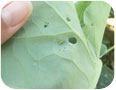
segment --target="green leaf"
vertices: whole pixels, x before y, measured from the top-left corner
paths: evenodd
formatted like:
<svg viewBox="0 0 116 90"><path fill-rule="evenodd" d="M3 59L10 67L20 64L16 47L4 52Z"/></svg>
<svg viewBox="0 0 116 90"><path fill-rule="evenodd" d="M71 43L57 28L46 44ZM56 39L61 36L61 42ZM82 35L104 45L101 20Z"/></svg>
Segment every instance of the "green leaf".
<svg viewBox="0 0 116 90"><path fill-rule="evenodd" d="M102 43L105 44L109 44L111 42L108 40L103 40Z"/></svg>
<svg viewBox="0 0 116 90"><path fill-rule="evenodd" d="M114 45L112 46L106 50L105 49L104 53L101 54L100 57L101 58L108 53L114 49Z"/></svg>
<svg viewBox="0 0 116 90"><path fill-rule="evenodd" d="M84 13L86 9L91 3L91 1L79 1L75 3L75 5L78 16L81 26L85 25L84 24L84 19L83 21L84 17L83 19Z"/></svg>
<svg viewBox="0 0 116 90"><path fill-rule="evenodd" d="M91 52L92 47L88 46L88 44L86 40L83 32L80 25L79 21L77 17L76 10L74 6L74 3L70 2L33 2L33 11L31 16L25 25L14 36L3 45L2 46L2 59L1 63L2 67L1 72L2 70L2 78L5 84L13 88L25 88L29 89L34 88L32 89L45 88L43 89L50 88L69 88L84 88L95 88L100 75L102 64L100 60L96 57L95 52Z"/></svg>
<svg viewBox="0 0 116 90"><path fill-rule="evenodd" d="M105 54L107 50L107 46L104 44L101 45L100 56L104 55L104 52Z"/></svg>
<svg viewBox="0 0 116 90"><path fill-rule="evenodd" d="M105 88L111 84L113 80L114 76L114 71L110 69L110 68L105 65L104 65L102 69L102 72L99 80L97 85L97 89Z"/></svg>
<svg viewBox="0 0 116 90"><path fill-rule="evenodd" d="M110 10L110 7L107 3L99 1L93 1L95 2L91 2L91 3L87 8L86 4L85 6L82 6L86 8L85 10L84 8L83 17L80 18L83 18L84 25L82 22L82 28L86 38L92 45L94 50L96 53L97 57L101 56L100 55L100 50L102 42L102 40L105 28L107 18L108 18ZM81 11L80 11L82 7L81 7L78 6L78 3L76 7L78 7L77 12L78 16L79 15ZM85 3L84 1L83 3ZM81 21L80 22L81 24Z"/></svg>

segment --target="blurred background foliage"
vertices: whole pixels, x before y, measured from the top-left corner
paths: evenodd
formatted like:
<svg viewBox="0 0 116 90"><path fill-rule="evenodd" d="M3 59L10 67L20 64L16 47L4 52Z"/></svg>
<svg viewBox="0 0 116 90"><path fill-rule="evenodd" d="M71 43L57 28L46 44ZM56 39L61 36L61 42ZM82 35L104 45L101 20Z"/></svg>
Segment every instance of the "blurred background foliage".
<svg viewBox="0 0 116 90"><path fill-rule="evenodd" d="M113 48L115 47L112 48L113 45L114 47L114 13L113 9L111 9L109 17L107 21L107 22L104 35L103 40L103 42L101 43L103 43L101 47L101 54L100 52L101 56L102 56L102 55L106 50L107 52L107 49L109 49L109 53L108 51L105 55L104 54L103 57L101 57L101 59L103 63L103 65L101 75L100 77L96 88L98 89L105 88L111 84L113 80L114 76L114 49Z"/></svg>

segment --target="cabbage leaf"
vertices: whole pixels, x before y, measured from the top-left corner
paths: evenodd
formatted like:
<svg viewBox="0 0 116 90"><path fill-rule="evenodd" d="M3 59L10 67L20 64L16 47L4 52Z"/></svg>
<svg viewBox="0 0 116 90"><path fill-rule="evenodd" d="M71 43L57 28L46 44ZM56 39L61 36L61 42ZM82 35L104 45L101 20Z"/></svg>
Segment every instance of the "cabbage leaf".
<svg viewBox="0 0 116 90"><path fill-rule="evenodd" d="M33 10L32 14L26 24L9 40L4 44L2 46L1 56L2 58L2 78L5 84L13 88L18 88L37 89L60 88L64 89L75 88L81 89L88 88L95 88L100 75L102 64L98 57L97 57L96 53L93 49L91 42L88 42L87 38L88 39L82 29L85 27L81 27L79 19L78 19L76 10L75 6L73 2L59 2L61 1L55 2L49 2L45 1L38 2L34 1L33 3L32 1L33 6ZM87 17L85 19L89 25L88 21ZM92 17L93 21L94 17Z"/></svg>

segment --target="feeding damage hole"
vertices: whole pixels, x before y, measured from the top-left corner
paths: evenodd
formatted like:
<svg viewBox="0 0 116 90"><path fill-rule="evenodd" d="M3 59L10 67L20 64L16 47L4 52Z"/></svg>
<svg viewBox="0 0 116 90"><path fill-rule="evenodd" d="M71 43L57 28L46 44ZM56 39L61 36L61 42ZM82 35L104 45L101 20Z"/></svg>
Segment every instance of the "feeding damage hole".
<svg viewBox="0 0 116 90"><path fill-rule="evenodd" d="M66 19L69 23L71 20L68 16Z"/></svg>
<svg viewBox="0 0 116 90"><path fill-rule="evenodd" d="M47 28L49 23L47 21L44 26L44 28Z"/></svg>
<svg viewBox="0 0 116 90"><path fill-rule="evenodd" d="M44 25L44 28L48 27L48 25Z"/></svg>
<svg viewBox="0 0 116 90"><path fill-rule="evenodd" d="M73 44L76 44L77 41L75 37L72 37L68 39L69 42Z"/></svg>

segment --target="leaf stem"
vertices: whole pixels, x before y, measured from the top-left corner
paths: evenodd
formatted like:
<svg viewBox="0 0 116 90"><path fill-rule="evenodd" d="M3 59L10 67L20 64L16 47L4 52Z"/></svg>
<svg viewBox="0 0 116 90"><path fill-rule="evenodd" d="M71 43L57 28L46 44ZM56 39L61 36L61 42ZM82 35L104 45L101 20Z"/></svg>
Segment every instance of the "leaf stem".
<svg viewBox="0 0 116 90"><path fill-rule="evenodd" d="M114 49L114 45L108 49L105 53L100 56L100 58L101 58L108 53Z"/></svg>

